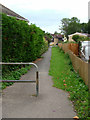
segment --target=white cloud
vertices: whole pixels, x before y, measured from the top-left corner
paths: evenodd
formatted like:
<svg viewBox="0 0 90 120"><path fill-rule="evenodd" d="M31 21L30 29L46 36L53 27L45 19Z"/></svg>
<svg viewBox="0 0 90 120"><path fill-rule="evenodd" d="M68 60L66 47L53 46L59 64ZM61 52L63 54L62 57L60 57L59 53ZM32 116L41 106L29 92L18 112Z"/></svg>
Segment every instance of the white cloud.
<svg viewBox="0 0 90 120"><path fill-rule="evenodd" d="M52 18L55 17L60 18L61 15L61 19L65 17L71 18L72 17L77 17L82 22L87 22L88 20L88 0L0 0L0 4L1 3L12 10L16 12L24 17L28 18L29 19L30 17L30 22L32 18L32 22L33 20L34 22L36 17L38 21L42 18L42 22L41 25L42 23L41 27L44 24L46 24L44 19L44 22L43 19L44 17L48 17L48 15L51 16L51 23L54 19ZM55 22L56 25L56 27L59 22L59 18L56 24ZM49 28L50 27L51 30L52 28L53 27L49 26L48 25L48 30ZM47 14L49 11L52 11L52 13L50 12L50 14ZM45 13L46 10L46 13L43 14L44 11ZM37 15L34 13L38 13ZM53 24L52 25L54 28ZM54 12L55 10L55 14ZM31 13L32 11L32 15Z"/></svg>
<svg viewBox="0 0 90 120"><path fill-rule="evenodd" d="M1 2L2 3L8 6L9 6L13 7L11 6L23 8L25 11L25 9L34 10L51 9L60 10L70 9L77 8L81 8L83 5L84 9L83 7L84 11L86 9L86 5L88 2L88 0L0 0Z"/></svg>
<svg viewBox="0 0 90 120"><path fill-rule="evenodd" d="M52 26L41 27L42 30L46 30L44 31L47 32L49 31L50 33L54 33L55 31L60 32L59 27L58 25L50 25Z"/></svg>

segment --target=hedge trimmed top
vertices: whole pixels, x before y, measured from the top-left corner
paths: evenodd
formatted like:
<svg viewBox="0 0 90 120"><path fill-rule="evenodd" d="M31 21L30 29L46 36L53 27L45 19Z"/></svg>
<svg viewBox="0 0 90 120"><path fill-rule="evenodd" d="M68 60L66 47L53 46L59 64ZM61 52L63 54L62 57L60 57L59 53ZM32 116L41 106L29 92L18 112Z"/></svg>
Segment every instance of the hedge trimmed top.
<svg viewBox="0 0 90 120"><path fill-rule="evenodd" d="M27 22L19 20L15 20L17 19L13 17L9 17L4 14L2 14L2 61L5 62L30 62L34 60L38 57L40 57L41 53L42 53L41 51L44 44L44 42L43 38L44 34L42 30L38 27L35 27L37 26L33 24L29 25L28 24Z"/></svg>

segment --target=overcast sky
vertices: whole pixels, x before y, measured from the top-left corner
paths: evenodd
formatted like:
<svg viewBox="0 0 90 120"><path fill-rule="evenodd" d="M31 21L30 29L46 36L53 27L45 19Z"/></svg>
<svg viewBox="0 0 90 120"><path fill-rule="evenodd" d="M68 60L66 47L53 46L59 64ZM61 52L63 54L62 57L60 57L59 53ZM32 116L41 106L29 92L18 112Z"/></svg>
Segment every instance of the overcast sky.
<svg viewBox="0 0 90 120"><path fill-rule="evenodd" d="M80 21L81 23L84 22L88 22L88 4L89 0L0 0L0 3L4 5L15 12L26 18L30 21L30 23L36 24L39 27L47 32L54 33L55 31L60 32L59 29L59 27L61 19L66 18L76 17L81 20Z"/></svg>

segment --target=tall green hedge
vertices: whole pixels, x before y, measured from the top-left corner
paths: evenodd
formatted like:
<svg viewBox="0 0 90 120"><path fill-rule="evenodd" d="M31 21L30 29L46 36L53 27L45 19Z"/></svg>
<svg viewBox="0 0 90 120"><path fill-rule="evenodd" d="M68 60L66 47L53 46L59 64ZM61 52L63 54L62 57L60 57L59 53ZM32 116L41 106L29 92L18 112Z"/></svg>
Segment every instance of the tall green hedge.
<svg viewBox="0 0 90 120"><path fill-rule="evenodd" d="M32 62L34 60L38 57L40 57L41 53L42 47L46 47L43 45L45 44L43 38L44 34L42 30L40 28L33 24L29 25L28 24L27 22L20 20L15 19L17 18L7 16L4 14L2 14L2 61L5 62ZM4 70L7 69L4 65ZM11 68L13 67L7 66L10 68ZM13 66L14 69L15 67Z"/></svg>

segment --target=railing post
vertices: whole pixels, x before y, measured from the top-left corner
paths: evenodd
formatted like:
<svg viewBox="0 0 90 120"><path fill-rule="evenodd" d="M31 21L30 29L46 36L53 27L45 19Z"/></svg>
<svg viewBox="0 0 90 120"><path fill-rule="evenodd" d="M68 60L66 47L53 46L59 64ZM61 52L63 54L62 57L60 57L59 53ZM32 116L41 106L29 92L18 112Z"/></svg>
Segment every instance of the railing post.
<svg viewBox="0 0 90 120"><path fill-rule="evenodd" d="M39 90L39 82L38 78L39 80L38 70L36 73L36 96L38 96Z"/></svg>

